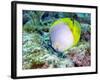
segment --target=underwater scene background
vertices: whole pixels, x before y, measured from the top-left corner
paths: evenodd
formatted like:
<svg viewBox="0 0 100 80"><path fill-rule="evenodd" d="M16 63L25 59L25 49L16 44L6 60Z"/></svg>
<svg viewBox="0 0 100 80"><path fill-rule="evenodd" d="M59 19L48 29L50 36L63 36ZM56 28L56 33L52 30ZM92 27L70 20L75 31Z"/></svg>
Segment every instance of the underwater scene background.
<svg viewBox="0 0 100 80"><path fill-rule="evenodd" d="M23 18L22 37L22 68L25 69L36 69L41 68L39 69L54 68L59 68L76 67L91 66L91 14L89 13L81 13L57 12L41 11L27 10L23 10ZM79 42L74 46L63 52L56 51L52 46L52 43L50 39L50 29L52 24L57 20L61 19L63 18L69 18L73 20L73 21L75 20L79 22L81 26L80 25L81 32ZM67 38L67 35L64 37Z"/></svg>

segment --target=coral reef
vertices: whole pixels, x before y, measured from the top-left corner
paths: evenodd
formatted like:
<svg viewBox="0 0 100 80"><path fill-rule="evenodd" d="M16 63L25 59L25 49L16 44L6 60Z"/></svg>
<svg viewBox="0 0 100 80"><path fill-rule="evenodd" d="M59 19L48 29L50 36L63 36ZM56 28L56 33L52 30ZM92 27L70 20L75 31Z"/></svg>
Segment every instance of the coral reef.
<svg viewBox="0 0 100 80"><path fill-rule="evenodd" d="M22 42L22 68L25 69L35 69L39 68L43 69L50 68L60 68L75 67L90 66L91 64L91 34L90 19L91 15L87 13L74 13L56 12L51 12L45 11L47 12L39 11L23 10L23 25ZM66 17L77 20L80 23L81 27L81 34L80 39L78 43L78 44L68 49L67 51L63 52L59 52L55 50L52 46L52 42L50 40L50 35L49 33L51 25L53 22L61 18L65 18Z"/></svg>

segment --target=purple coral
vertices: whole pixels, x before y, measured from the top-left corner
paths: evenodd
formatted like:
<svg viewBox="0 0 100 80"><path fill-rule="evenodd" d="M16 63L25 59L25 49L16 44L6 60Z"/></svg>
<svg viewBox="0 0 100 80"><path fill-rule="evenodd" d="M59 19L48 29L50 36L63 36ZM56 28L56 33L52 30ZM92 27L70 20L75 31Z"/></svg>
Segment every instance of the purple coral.
<svg viewBox="0 0 100 80"><path fill-rule="evenodd" d="M91 58L89 54L78 54L72 53L70 56L70 57L74 63L76 67L85 66L90 66L91 64Z"/></svg>

